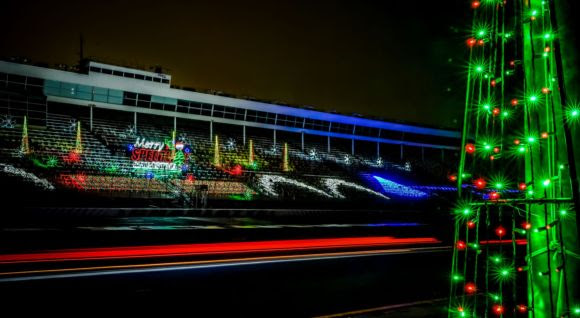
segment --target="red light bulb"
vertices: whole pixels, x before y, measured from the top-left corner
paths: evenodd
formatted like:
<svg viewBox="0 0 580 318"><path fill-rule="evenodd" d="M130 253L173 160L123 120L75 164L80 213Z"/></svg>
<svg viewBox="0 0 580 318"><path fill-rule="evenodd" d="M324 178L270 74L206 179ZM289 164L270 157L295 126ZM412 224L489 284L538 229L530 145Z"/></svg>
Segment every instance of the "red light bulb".
<svg viewBox="0 0 580 318"><path fill-rule="evenodd" d="M494 155L490 155L489 159L492 161L495 160L495 156Z"/></svg>
<svg viewBox="0 0 580 318"><path fill-rule="evenodd" d="M504 307L501 305L497 304L492 307L492 312L497 315L502 315L504 312Z"/></svg>
<svg viewBox="0 0 580 318"><path fill-rule="evenodd" d="M486 183L485 179L481 178L477 178L479 179L474 180L474 184L477 189L481 189L480 190L485 188L487 183Z"/></svg>
<svg viewBox="0 0 580 318"><path fill-rule="evenodd" d="M451 175L448 177L450 181L454 182L457 181L457 175L453 174L454 175Z"/></svg>
<svg viewBox="0 0 580 318"><path fill-rule="evenodd" d="M468 47L470 47L470 48L474 46L476 43L477 42L475 38L468 38L466 42Z"/></svg>
<svg viewBox="0 0 580 318"><path fill-rule="evenodd" d="M484 41L483 39L479 39L477 42L477 43L479 46L483 46L485 42Z"/></svg>
<svg viewBox="0 0 580 318"><path fill-rule="evenodd" d="M523 222L522 224L522 228L526 230L530 230L532 226L531 223L527 222Z"/></svg>
<svg viewBox="0 0 580 318"><path fill-rule="evenodd" d="M456 246L458 250L465 250L466 246L466 243L464 241L460 240L458 242L457 240Z"/></svg>
<svg viewBox="0 0 580 318"><path fill-rule="evenodd" d="M518 105L519 102L517 98L516 100L515 98L511 100L511 105L514 106Z"/></svg>
<svg viewBox="0 0 580 318"><path fill-rule="evenodd" d="M519 190L524 191L527 189L527 184L524 182L522 182L518 184L518 186Z"/></svg>
<svg viewBox="0 0 580 318"><path fill-rule="evenodd" d="M471 6L474 10L475 9L479 8L481 3L479 2L481 1L472 1Z"/></svg>
<svg viewBox="0 0 580 318"><path fill-rule="evenodd" d="M541 138L546 139L550 136L549 135L548 132L542 132L541 137Z"/></svg>
<svg viewBox="0 0 580 318"><path fill-rule="evenodd" d="M476 226L475 222L474 222L470 220L470 221L467 222L467 226L470 230L471 229L475 228L475 224Z"/></svg>
<svg viewBox="0 0 580 318"><path fill-rule="evenodd" d="M500 198L500 194L497 192L493 192L489 193L489 199L492 200L498 200Z"/></svg>
<svg viewBox="0 0 580 318"><path fill-rule="evenodd" d="M514 143L515 145L519 145L520 144L520 140L518 139L514 139Z"/></svg>
<svg viewBox="0 0 580 318"><path fill-rule="evenodd" d="M499 225L501 226L498 226L495 230L496 235L501 238L502 237L506 234L506 230L503 226Z"/></svg>
<svg viewBox="0 0 580 318"><path fill-rule="evenodd" d="M465 147L465 151L470 154L473 154L474 153L476 149L474 144L470 143L467 143Z"/></svg>
<svg viewBox="0 0 580 318"><path fill-rule="evenodd" d="M500 108L497 107L493 109L492 112L494 116L498 116L499 115L501 111Z"/></svg>
<svg viewBox="0 0 580 318"><path fill-rule="evenodd" d="M493 87L495 87L497 83L495 79L490 81L490 85Z"/></svg>
<svg viewBox="0 0 580 318"><path fill-rule="evenodd" d="M541 91L542 91L543 94L546 94L550 93L550 89L547 87L543 87Z"/></svg>
<svg viewBox="0 0 580 318"><path fill-rule="evenodd" d="M527 313L528 311L528 309L526 305L521 304L517 306L517 309L519 313Z"/></svg>
<svg viewBox="0 0 580 318"><path fill-rule="evenodd" d="M474 294L477 290L476 285L474 283L470 282L468 283L466 283L464 288L466 293L470 294Z"/></svg>
<svg viewBox="0 0 580 318"><path fill-rule="evenodd" d="M496 154L500 152L500 148L498 147L494 147L493 151L495 152L493 153L497 153Z"/></svg>

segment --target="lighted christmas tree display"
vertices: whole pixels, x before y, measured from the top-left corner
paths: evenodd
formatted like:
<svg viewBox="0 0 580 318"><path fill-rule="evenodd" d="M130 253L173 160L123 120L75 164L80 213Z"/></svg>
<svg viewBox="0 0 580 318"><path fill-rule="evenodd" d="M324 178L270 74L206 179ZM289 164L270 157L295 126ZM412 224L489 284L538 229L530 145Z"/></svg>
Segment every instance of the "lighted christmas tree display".
<svg viewBox="0 0 580 318"><path fill-rule="evenodd" d="M27 118L25 115L23 122L22 138L21 143L20 152L22 155L26 155L30 154L29 140L28 131Z"/></svg>
<svg viewBox="0 0 580 318"><path fill-rule="evenodd" d="M248 162L250 166L253 166L254 164L254 152L253 141L251 138L249 141L249 147Z"/></svg>
<svg viewBox="0 0 580 318"><path fill-rule="evenodd" d="M77 121L76 135L75 146L75 153L77 154L81 154L83 150L82 144L81 131L81 125L80 121Z"/></svg>
<svg viewBox="0 0 580 318"><path fill-rule="evenodd" d="M457 174L459 200L455 208L455 243L451 273L449 317L483 317L494 316L565 317L580 315L580 284L576 281L579 271L580 256L575 208L578 204L578 183L571 134L580 110L567 100L565 78L568 71L562 68L562 58L554 0L511 0L472 1L473 23L466 44L469 51L461 158Z"/></svg>
<svg viewBox="0 0 580 318"><path fill-rule="evenodd" d="M284 143L283 154L283 162L282 169L284 172L288 172L289 170L289 161L288 144L286 143Z"/></svg>
<svg viewBox="0 0 580 318"><path fill-rule="evenodd" d="M217 135L216 135L214 139L214 164L215 166L219 166L221 165L220 160L220 154L219 143L219 139Z"/></svg>

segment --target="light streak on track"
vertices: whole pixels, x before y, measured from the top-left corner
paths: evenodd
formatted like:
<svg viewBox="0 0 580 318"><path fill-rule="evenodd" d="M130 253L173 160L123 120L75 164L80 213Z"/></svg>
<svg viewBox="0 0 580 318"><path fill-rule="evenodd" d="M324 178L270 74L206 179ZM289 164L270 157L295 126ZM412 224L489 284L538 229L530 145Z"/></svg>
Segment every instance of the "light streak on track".
<svg viewBox="0 0 580 318"><path fill-rule="evenodd" d="M87 267L53 269L9 272L0 272L0 283L19 282L24 281L58 279L89 277L108 275L120 275L170 271L185 270L195 270L213 268L242 266L272 264L279 263L338 259L386 255L393 254L414 254L425 253L442 252L452 249L448 246L442 247L428 247L358 251L304 254L238 258L214 260L191 261L124 265L99 266Z"/></svg>
<svg viewBox="0 0 580 318"><path fill-rule="evenodd" d="M433 238L397 238L386 236L378 237L362 237L284 240L241 242L211 243L141 246L58 250L34 253L12 254L0 255L0 264L32 263L43 262L68 261L127 259L163 257L190 256L199 255L203 256L212 255L234 254L264 252L319 250L326 249L375 247L388 246L398 246L420 244L433 244L441 242Z"/></svg>

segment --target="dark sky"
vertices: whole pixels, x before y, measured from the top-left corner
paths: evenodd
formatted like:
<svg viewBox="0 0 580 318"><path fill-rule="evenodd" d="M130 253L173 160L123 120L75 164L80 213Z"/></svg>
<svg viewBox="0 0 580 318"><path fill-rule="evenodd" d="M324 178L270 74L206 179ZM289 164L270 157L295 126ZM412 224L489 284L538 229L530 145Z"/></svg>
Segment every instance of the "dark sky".
<svg viewBox="0 0 580 318"><path fill-rule="evenodd" d="M85 41L85 55L110 63L145 68L161 64L173 77L173 84L201 89L211 89L239 96L246 96L298 105L311 105L318 109L360 114L445 127L456 127L463 109L462 101L464 80L461 73L465 55L465 35L457 31L465 29L469 2L460 0L430 1L319 1L315 0L301 1L147 1L25 1L2 0L0 6L0 56L23 56L38 62L76 64L79 58L79 33L83 34Z"/></svg>

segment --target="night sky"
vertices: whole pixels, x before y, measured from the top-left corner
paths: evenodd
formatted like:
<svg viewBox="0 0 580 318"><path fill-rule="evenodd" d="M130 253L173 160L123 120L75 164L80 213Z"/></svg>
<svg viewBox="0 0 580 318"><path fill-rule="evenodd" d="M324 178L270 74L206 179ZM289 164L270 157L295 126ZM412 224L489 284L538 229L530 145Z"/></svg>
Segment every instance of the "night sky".
<svg viewBox="0 0 580 318"><path fill-rule="evenodd" d="M294 105L309 105L324 111L334 110L345 114L356 113L392 120L413 122L457 129L463 109L463 84L462 68L466 62L465 33L470 2L460 0L426 1L164 1L24 1L3 0L0 5L0 26L4 32L0 39L0 57L20 56L29 58L34 62L77 64L79 59L79 34L83 34L85 41L85 56L109 63L147 69L158 64L173 76L173 84L202 90L211 89L241 97L246 96Z"/></svg>

